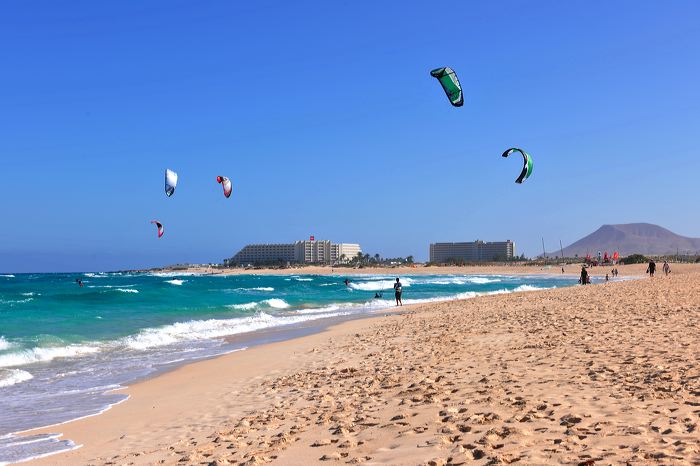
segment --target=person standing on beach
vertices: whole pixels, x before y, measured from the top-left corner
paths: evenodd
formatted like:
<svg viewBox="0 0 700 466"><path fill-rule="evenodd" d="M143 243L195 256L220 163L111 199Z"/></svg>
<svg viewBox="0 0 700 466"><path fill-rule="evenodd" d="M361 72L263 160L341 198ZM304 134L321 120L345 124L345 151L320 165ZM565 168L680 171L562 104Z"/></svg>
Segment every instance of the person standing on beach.
<svg viewBox="0 0 700 466"><path fill-rule="evenodd" d="M650 276L652 279L654 276L656 265L653 259L650 259L646 273L647 272Z"/></svg>
<svg viewBox="0 0 700 466"><path fill-rule="evenodd" d="M398 277L396 278L396 282L394 285L396 304L396 306L402 306L402 297L401 299L402 291L402 285Z"/></svg>
<svg viewBox="0 0 700 466"><path fill-rule="evenodd" d="M580 283L583 285L585 285L589 283L588 278L588 273L585 266L582 266L580 278Z"/></svg>

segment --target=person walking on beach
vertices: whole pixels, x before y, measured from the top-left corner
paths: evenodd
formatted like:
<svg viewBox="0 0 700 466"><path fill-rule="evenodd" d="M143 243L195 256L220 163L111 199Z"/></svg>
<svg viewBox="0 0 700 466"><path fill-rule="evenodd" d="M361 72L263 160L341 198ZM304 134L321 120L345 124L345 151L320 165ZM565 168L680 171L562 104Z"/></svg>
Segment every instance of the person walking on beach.
<svg viewBox="0 0 700 466"><path fill-rule="evenodd" d="M664 261L664 263L662 269L665 275L667 276L670 272L670 266L667 261Z"/></svg>
<svg viewBox="0 0 700 466"><path fill-rule="evenodd" d="M401 299L402 291L402 285L398 277L396 278L396 282L394 285L395 296L396 302L396 306L402 306L402 297Z"/></svg>
<svg viewBox="0 0 700 466"><path fill-rule="evenodd" d="M589 283L588 278L588 273L586 269L585 265L583 265L581 271L580 280L579 280L582 285L585 285Z"/></svg>
<svg viewBox="0 0 700 466"><path fill-rule="evenodd" d="M654 276L656 265L653 259L650 259L646 273L647 272L650 276L650 278L653 278Z"/></svg>

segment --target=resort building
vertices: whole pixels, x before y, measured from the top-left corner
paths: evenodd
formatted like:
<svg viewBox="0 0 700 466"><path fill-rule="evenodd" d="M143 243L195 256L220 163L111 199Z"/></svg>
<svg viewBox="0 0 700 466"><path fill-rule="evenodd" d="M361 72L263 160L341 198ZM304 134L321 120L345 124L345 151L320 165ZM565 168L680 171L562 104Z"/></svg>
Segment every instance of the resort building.
<svg viewBox="0 0 700 466"><path fill-rule="evenodd" d="M240 250L236 255L229 259L224 260L224 265L253 264L258 263L267 264L283 262L295 262L295 251L294 244L249 244Z"/></svg>
<svg viewBox="0 0 700 466"><path fill-rule="evenodd" d="M462 262L480 262L503 261L512 260L515 255L515 247L514 242L508 240L501 242L486 242L479 240L472 242L444 243L431 243L429 251L430 262L437 263Z"/></svg>
<svg viewBox="0 0 700 466"><path fill-rule="evenodd" d="M224 260L224 265L263 264L295 263L318 264L331 264L348 261L361 252L360 244L348 243L333 243L328 240L315 240L312 236L311 239L299 241L292 243L270 244L253 244L247 245L231 258Z"/></svg>
<svg viewBox="0 0 700 466"><path fill-rule="evenodd" d="M355 243L331 243L331 260L333 263L340 262L346 262L357 256L358 254L362 252L360 245Z"/></svg>

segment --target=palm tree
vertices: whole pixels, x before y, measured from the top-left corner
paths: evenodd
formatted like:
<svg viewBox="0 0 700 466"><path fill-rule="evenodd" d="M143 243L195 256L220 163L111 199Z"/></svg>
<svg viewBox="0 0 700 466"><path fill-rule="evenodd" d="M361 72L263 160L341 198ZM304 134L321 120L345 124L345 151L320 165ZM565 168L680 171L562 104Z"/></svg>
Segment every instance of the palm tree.
<svg viewBox="0 0 700 466"><path fill-rule="evenodd" d="M380 256L378 253L374 255L374 258L377 263L381 262L380 261Z"/></svg>
<svg viewBox="0 0 700 466"><path fill-rule="evenodd" d="M413 264L414 260L413 256L411 255L409 255L408 257L407 255L406 262L409 264Z"/></svg>
<svg viewBox="0 0 700 466"><path fill-rule="evenodd" d="M345 263L346 259L346 255L345 254L341 254L340 258L339 258L341 263Z"/></svg>

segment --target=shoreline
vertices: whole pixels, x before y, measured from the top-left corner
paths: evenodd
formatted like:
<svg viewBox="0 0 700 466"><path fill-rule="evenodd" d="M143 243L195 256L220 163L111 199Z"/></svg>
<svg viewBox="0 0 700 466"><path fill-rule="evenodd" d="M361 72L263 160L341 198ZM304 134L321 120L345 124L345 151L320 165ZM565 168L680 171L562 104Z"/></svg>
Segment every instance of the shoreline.
<svg viewBox="0 0 700 466"><path fill-rule="evenodd" d="M391 276L414 275L494 275L502 274L511 275L558 275L563 266L566 275L578 275L582 264L557 265L501 265L490 264L486 265L450 266L429 266L365 267L361 268L318 266L303 266L280 269L265 268L255 269L230 268L194 267L182 269L167 268L132 271L138 273L166 274L171 275L192 274L217 276L240 275L336 275L340 276L385 275ZM622 270L636 270L642 268L642 276L647 264L610 265L591 267L587 269L594 275L603 275L616 267ZM674 266L685 266L693 264L674 264Z"/></svg>
<svg viewBox="0 0 700 466"><path fill-rule="evenodd" d="M325 332L335 327L346 323L403 314L409 312L414 308L434 304L445 303L454 301L475 299L481 297L509 293L525 293L539 290L512 290L508 291L496 290L497 291L476 292L475 296L465 298L453 296L431 298L435 300L408 304L398 307L390 305L359 313L327 317L276 327L271 327L223 337L225 344L230 347L224 352L201 358L180 361L162 367L147 375L138 378L126 385L107 390L103 394L117 393L125 395L125 398L105 406L100 411L57 423L26 429L8 434L19 438L31 435L44 434L56 434L54 427L62 426L87 419L100 416L132 398L128 391L130 387L144 383L190 365L224 357L245 350L277 343L282 343L292 340L299 339ZM41 458L53 456L80 449L83 445L79 444L60 452L44 454L24 461L34 461ZM65 441L74 442L61 433L57 436ZM560 275L552 275L553 278L560 278ZM539 289L540 290L553 289L557 287Z"/></svg>
<svg viewBox="0 0 700 466"><path fill-rule="evenodd" d="M133 400L135 396L141 397L145 393L152 394L151 387L157 380L171 386L171 378L179 381L181 372L187 373L192 366L217 366L233 356L247 355L245 359L255 360L259 353L266 354L272 348L289 346L294 347L307 347L310 343L335 335L365 327L364 322L400 316L427 304L410 304L398 309L392 308L382 309L371 313L355 315L348 319L331 318L321 319L331 321L326 323L314 322L315 331L303 332L299 335L287 337L282 335L279 340L265 341L246 347L206 358L187 362L185 364L166 369L138 380L126 386L113 389L108 392L122 392L128 396L100 412L60 423L26 430L12 434L20 438L24 436L42 434L56 434L54 427L61 426L71 426L59 434L59 438L72 441L78 446L73 449L28 460L32 464L47 457L52 457L51 464L75 464L72 459L62 457L69 453L77 452L85 447L87 443L74 440L70 437L82 437L82 432L91 430L90 424L97 418L101 418ZM278 333L287 333L282 329L266 329L265 332ZM95 423L99 426L111 421L101 419ZM245 337L252 337L256 332L241 335ZM150 395L144 405L150 404ZM70 435L73 431L77 435ZM157 393L154 399L158 398ZM143 405L143 400L139 400Z"/></svg>
<svg viewBox="0 0 700 466"><path fill-rule="evenodd" d="M439 308L456 303L466 303L496 297L494 296L481 296L461 301L446 301L437 303L417 304L405 306L402 314L382 315L375 316L371 314L363 315L348 321L332 323L321 330L311 334L271 343L262 343L246 350L212 357L202 360L195 360L173 369L169 369L154 375L120 390L128 391L130 403L120 403L116 405L99 415L93 415L88 418L65 422L60 425L69 427L63 429L61 439L72 439L76 444L82 444L86 447L50 456L51 462L45 464L75 464L72 459L67 459L68 454L72 458L76 455L86 460L90 454L94 455L100 452L101 448L93 448L100 441L87 435L86 440L82 440L86 431L99 430L106 423L114 423L111 413L119 411L117 418L123 421L122 425L126 431L139 410L143 410L145 406L133 404L134 395L132 395L132 391L139 396L153 396L153 387L161 384L158 380L168 380L172 377L178 379L183 373L198 372L198 369L189 369L195 366L212 364L214 366L226 365L230 358L236 360L241 358L240 354L245 353L250 356L242 358L250 363L249 357L254 360L258 356L264 359L268 358L270 352L274 352L276 348L297 348L301 346L308 346L308 341L317 342L329 337L340 336L346 336L354 331L363 330L373 326L372 322L378 319L383 321L398 318L402 315L413 314L417 312L428 313L434 312L435 308ZM54 433L50 427L29 430L23 433ZM118 449L123 455L127 451L140 448L138 443L126 445L126 450ZM280 361L276 361L272 366L277 366L277 370L286 365ZM530 292L526 295L545 293L557 290L544 290L546 291ZM379 313L385 313L393 308L379 310ZM511 296L522 296L524 293L512 293ZM212 423L208 428L215 428L217 423ZM134 407L125 410L123 407L130 405ZM123 417L122 412L131 413ZM258 371L259 367L255 366L254 372ZM240 376L235 377L240 381ZM242 410L238 415L243 415ZM370 320L366 317L374 317ZM637 265L636 269L642 267ZM621 284L625 282L616 282ZM171 422L175 422L172 418ZM94 422L94 426L90 425Z"/></svg>

